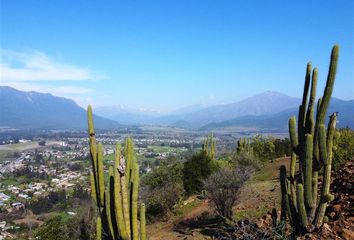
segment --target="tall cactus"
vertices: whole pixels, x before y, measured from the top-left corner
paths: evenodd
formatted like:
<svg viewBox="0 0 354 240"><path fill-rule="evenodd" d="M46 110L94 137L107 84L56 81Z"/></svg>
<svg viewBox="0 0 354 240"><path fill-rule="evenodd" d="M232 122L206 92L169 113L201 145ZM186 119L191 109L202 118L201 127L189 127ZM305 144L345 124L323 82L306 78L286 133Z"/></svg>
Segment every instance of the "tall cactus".
<svg viewBox="0 0 354 240"><path fill-rule="evenodd" d="M138 224L138 205L139 183L139 168L134 151L133 140L129 136L125 143L124 153L122 157L119 143L116 146L114 166L109 167L109 177L107 189L105 187L104 176L103 151L102 143L97 144L96 141L91 106L87 106L90 152L92 164L92 171L90 172L91 194L94 202L97 207L97 229L96 231L97 239L112 240L146 240L145 219L145 206L141 205L140 216L140 224Z"/></svg>
<svg viewBox="0 0 354 240"><path fill-rule="evenodd" d="M247 138L242 138L237 141L236 152L237 154L246 153L250 155L253 155L253 149L251 145L251 140L250 138L246 139Z"/></svg>
<svg viewBox="0 0 354 240"><path fill-rule="evenodd" d="M282 220L288 217L291 224L298 231L310 232L322 226L326 208L329 201L333 200L333 195L329 194L330 184L332 155L333 137L336 126L337 113L333 113L330 117L326 133L325 124L325 118L330 101L336 73L339 47L335 45L332 50L329 70L326 85L323 96L319 98L317 105L316 120L315 119L315 105L317 78L318 72L317 68L312 69L311 63L307 63L304 91L302 102L299 108L299 117L296 131L296 118L292 116L289 120L289 133L293 153L292 153L290 165L290 176L286 177L286 169L283 165L280 170L280 175L282 198ZM318 173L323 168L323 178L321 191L319 191L318 180ZM298 158L299 166L299 174L295 175L296 156ZM311 88L309 96L310 83Z"/></svg>
<svg viewBox="0 0 354 240"><path fill-rule="evenodd" d="M202 147L202 151L204 151L210 158L211 159L215 159L216 155L216 141L213 134L209 134L204 141L204 143Z"/></svg>

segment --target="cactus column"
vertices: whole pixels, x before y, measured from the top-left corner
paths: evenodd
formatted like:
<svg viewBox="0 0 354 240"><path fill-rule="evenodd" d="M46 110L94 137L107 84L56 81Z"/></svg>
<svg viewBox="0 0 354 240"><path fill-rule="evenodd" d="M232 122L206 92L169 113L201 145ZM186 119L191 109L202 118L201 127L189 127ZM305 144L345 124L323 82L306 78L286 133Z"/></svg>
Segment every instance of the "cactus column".
<svg viewBox="0 0 354 240"><path fill-rule="evenodd" d="M206 155L210 157L210 159L215 159L216 153L216 140L214 138L213 134L211 134L207 136L202 147L202 152L203 150L206 154Z"/></svg>
<svg viewBox="0 0 354 240"><path fill-rule="evenodd" d="M125 141L124 156L121 155L120 145L117 144L116 149L114 167L109 167L109 179L108 186L105 190L104 177L103 152L102 144L96 142L91 106L87 106L90 152L92 164L92 172L90 172L91 194L94 202L97 207L97 239L112 240L146 240L145 225L145 205L141 206L140 217L140 224L138 224L138 211L139 177L139 167L135 156L133 142L130 137Z"/></svg>
<svg viewBox="0 0 354 240"><path fill-rule="evenodd" d="M321 227L323 223L326 208L329 201L333 200L333 196L329 193L330 185L332 156L333 136L335 131L337 114L333 113L330 117L327 130L325 128L325 118L330 101L336 73L339 47L335 45L332 50L329 70L325 89L322 97L318 99L316 118L314 116L317 79L318 72L317 68L312 69L311 63L307 65L302 103L299 108L299 117L296 130L296 118L292 117L289 121L289 133L293 152L291 157L290 172L290 177L283 176L286 172L285 165L281 167L282 205L282 216L286 216L286 212L293 227L299 231L310 232ZM318 188L318 173L323 168L323 182L321 191ZM298 158L299 166L299 174L295 175L296 156Z"/></svg>
<svg viewBox="0 0 354 240"><path fill-rule="evenodd" d="M242 138L237 141L236 152L237 154L246 153L250 155L254 154L253 153L253 149L251 145L251 139Z"/></svg>

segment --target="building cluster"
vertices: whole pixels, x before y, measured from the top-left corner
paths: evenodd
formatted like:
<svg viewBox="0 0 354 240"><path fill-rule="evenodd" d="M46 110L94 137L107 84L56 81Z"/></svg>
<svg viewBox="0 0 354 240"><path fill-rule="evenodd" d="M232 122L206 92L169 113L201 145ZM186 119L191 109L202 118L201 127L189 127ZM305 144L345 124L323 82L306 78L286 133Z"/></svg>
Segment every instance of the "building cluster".
<svg viewBox="0 0 354 240"><path fill-rule="evenodd" d="M3 216L0 220L0 240L10 237L8 231L11 226L7 220L5 214L9 214L19 212L25 212L27 204L36 199L46 196L49 192L72 188L79 182L86 182L88 169L82 168L75 170L69 168L73 163L80 163L83 161L74 159L84 159L87 154L88 149L78 147L77 144L70 145L66 143L56 145L18 152L12 159L0 160L0 215L3 214Z"/></svg>
<svg viewBox="0 0 354 240"><path fill-rule="evenodd" d="M73 188L78 182L87 183L91 164L89 160L89 147L88 140L86 135L74 137L62 137L55 140L56 144L47 144L39 146L34 149L22 150L16 150L16 154L12 158L0 159L0 208L2 212L14 212L22 210L26 210L27 203L45 196L50 192ZM139 161L144 162L144 159L151 159L154 161L165 160L171 155L176 155L191 148L201 142L199 138L180 135L176 136L172 133L150 133L132 134ZM104 145L105 164L113 164L115 146L116 142L123 143L128 134L110 132L103 134L99 134L96 139ZM9 224L6 219L0 219L0 239L7 234ZM153 167L149 164L142 164L140 171L144 173L150 172ZM42 143L52 141L54 139L42 139Z"/></svg>

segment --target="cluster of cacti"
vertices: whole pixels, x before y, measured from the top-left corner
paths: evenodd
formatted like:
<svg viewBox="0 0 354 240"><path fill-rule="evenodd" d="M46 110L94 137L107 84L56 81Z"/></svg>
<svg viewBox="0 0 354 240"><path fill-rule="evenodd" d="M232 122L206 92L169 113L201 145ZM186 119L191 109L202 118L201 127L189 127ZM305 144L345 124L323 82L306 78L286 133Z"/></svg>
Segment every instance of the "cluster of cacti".
<svg viewBox="0 0 354 240"><path fill-rule="evenodd" d="M289 123L289 132L293 152L290 161L290 176L287 177L285 165L280 168L280 175L282 198L282 214L281 219L284 220L288 217L291 224L296 230L310 232L322 226L323 222L326 220L325 213L328 202L332 201L334 197L329 193L330 185L332 155L333 137L335 131L337 114L333 113L330 117L328 125L327 133L325 127L325 119L330 101L335 78L338 58L339 46L334 46L332 50L330 63L325 90L323 96L319 98L317 103L316 118L315 117L315 105L317 78L318 72L317 68L311 69L311 63L307 64L304 90L302 102L299 108L297 127L296 132L296 121L295 117L290 118ZM319 189L318 178L320 169L323 169L323 178L321 190ZM298 157L298 174L296 174L296 163Z"/></svg>
<svg viewBox="0 0 354 240"><path fill-rule="evenodd" d="M211 159L215 159L216 153L216 141L213 135L214 134L209 134L204 141L203 146L202 144L202 149Z"/></svg>
<svg viewBox="0 0 354 240"><path fill-rule="evenodd" d="M138 200L139 178L139 167L135 156L133 143L130 137L126 138L123 155L121 153L120 144L116 144L115 159L114 166L109 166L108 177L108 185L106 189L105 187L102 144L96 142L91 106L88 107L88 125L89 137L90 153L93 169L90 174L91 192L92 198L97 207L98 216L97 219L97 229L96 231L97 239L105 239L114 240L118 239L127 240L146 240L145 225L145 206L141 203L140 210L140 227L138 223Z"/></svg>
<svg viewBox="0 0 354 240"><path fill-rule="evenodd" d="M253 153L253 149L251 145L251 139L242 138L237 141L236 152L237 154L246 153L250 155L254 154Z"/></svg>

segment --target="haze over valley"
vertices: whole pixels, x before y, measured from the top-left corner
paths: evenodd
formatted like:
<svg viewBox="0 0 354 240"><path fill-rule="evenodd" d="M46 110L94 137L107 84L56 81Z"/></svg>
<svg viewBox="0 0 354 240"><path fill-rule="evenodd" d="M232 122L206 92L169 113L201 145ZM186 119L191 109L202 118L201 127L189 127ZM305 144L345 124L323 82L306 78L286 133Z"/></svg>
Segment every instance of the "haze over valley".
<svg viewBox="0 0 354 240"><path fill-rule="evenodd" d="M160 125L195 130L213 131L227 128L245 132L249 131L287 131L287 127L289 116L296 115L301 99L288 96L279 92L267 91L234 103L210 106L198 105L192 105L167 113L135 109L121 106L111 106L94 108L96 126L100 129L113 129L125 125L139 126L144 125ZM26 129L65 130L82 130L86 128L86 111L72 100L44 93L19 91L13 88L0 86L0 100L2 104L2 113L0 117L0 128ZM344 100L333 98L328 112L339 112L339 126L354 128L354 100Z"/></svg>

